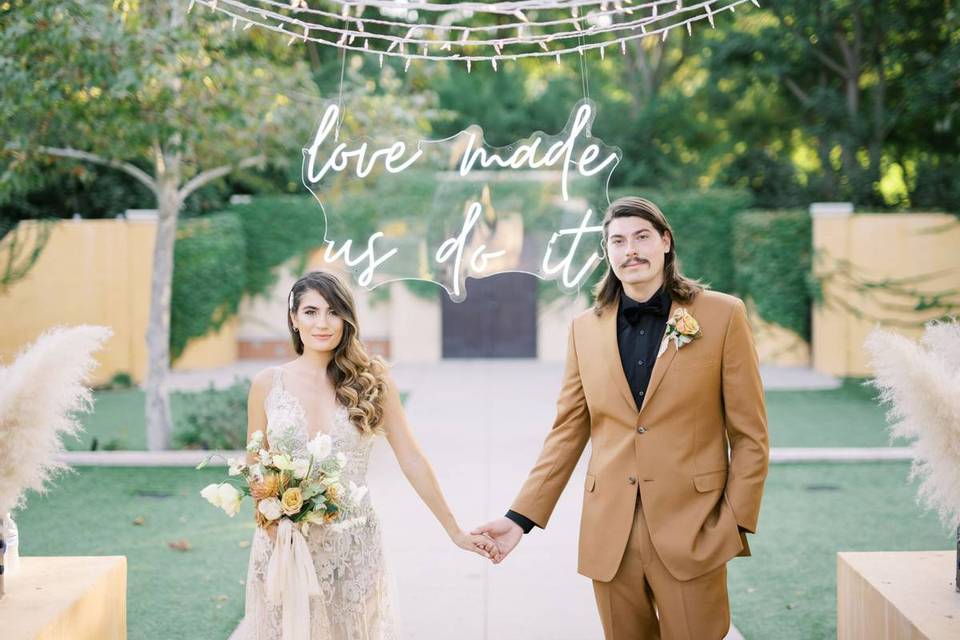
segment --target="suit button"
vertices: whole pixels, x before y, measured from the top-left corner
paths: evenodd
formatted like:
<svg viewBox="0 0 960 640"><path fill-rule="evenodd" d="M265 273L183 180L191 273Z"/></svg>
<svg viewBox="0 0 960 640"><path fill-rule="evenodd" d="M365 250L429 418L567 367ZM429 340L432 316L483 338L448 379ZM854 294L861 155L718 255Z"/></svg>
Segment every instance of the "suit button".
<svg viewBox="0 0 960 640"><path fill-rule="evenodd" d="M631 475L628 479L629 484L633 485L637 483L637 481L636 477L632 476Z"/></svg>
<svg viewBox="0 0 960 640"><path fill-rule="evenodd" d="M642 426L638 426L637 428L637 432L641 434L645 433L647 431L646 428Z"/></svg>

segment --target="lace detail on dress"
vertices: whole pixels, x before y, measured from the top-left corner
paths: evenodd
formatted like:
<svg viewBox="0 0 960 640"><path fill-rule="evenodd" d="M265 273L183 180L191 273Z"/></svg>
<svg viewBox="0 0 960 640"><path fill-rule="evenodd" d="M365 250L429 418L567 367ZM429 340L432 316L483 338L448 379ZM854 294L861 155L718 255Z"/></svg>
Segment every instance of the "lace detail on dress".
<svg viewBox="0 0 960 640"><path fill-rule="evenodd" d="M382 543L380 525L368 494L360 503L348 526L311 526L307 542L321 589L321 595L311 598L309 627L311 640L397 640L400 636L394 584L386 565ZM252 541L246 585L245 617L237 634L240 639L272 640L281 638L281 609L266 600L266 573L273 546L266 532L257 527ZM274 369L273 385L265 401L267 420L267 436L271 446L296 454L305 452L309 436L305 411L297 398L284 388L281 369ZM343 452L348 459L342 474L342 484L366 485L366 473L374 436L362 432L350 423L346 409L338 405L327 431L331 437L335 451Z"/></svg>

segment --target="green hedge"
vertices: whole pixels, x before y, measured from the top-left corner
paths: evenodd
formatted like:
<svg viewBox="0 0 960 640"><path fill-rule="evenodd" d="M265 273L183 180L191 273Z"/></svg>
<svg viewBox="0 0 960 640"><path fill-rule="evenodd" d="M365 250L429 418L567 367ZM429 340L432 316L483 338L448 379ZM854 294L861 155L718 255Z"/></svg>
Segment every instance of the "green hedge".
<svg viewBox="0 0 960 640"><path fill-rule="evenodd" d="M737 217L734 227L734 261L737 292L752 299L760 316L765 320L795 331L806 340L810 340L810 327L812 255L812 221L808 213L801 211L781 211L777 212L746 212Z"/></svg>
<svg viewBox="0 0 960 640"><path fill-rule="evenodd" d="M323 211L313 196L280 196L256 197L251 204L232 205L228 210L239 216L245 238L246 250L243 263L245 274L244 293L253 296L268 293L278 276L275 268L291 258L299 255L305 259L308 251L323 246L324 234L324 222Z"/></svg>
<svg viewBox="0 0 960 640"><path fill-rule="evenodd" d="M239 217L231 213L221 213L198 218L185 219L179 223L174 251L174 265L172 292L170 346L172 360L180 356L189 340L219 329L237 311L244 288L243 257L245 253L244 233Z"/></svg>
<svg viewBox="0 0 960 640"><path fill-rule="evenodd" d="M277 278L276 267L296 255L306 256L307 251L322 245L324 229L322 210L312 196L270 196L256 199L250 204L232 206L220 213L182 220L179 224L174 254L174 267L171 309L171 355L173 360L181 355L188 341L219 329L225 321L236 314L243 294L258 295L268 292Z"/></svg>
<svg viewBox="0 0 960 640"><path fill-rule="evenodd" d="M224 449L231 450L242 449L246 446L247 401L250 385L249 379L235 378L232 384L224 389L216 389L211 385L202 391L192 392L174 392L181 408L177 416L173 440L178 448L195 449Z"/></svg>

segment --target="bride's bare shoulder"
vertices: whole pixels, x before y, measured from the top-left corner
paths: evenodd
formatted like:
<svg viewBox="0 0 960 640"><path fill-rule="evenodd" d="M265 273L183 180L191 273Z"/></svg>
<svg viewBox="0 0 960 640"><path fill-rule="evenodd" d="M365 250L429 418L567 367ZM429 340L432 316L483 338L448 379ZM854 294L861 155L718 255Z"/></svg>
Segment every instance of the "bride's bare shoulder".
<svg viewBox="0 0 960 640"><path fill-rule="evenodd" d="M251 380L250 393L250 397L266 397L273 383L276 367L268 367L258 372Z"/></svg>

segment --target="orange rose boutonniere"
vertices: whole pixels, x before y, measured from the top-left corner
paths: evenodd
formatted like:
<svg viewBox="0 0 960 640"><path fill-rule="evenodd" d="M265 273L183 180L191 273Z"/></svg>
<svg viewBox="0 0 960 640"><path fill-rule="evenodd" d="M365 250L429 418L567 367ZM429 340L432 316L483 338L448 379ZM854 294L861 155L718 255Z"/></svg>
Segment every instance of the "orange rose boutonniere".
<svg viewBox="0 0 960 640"><path fill-rule="evenodd" d="M669 341L672 339L677 349L697 338L701 337L702 333L699 323L686 309L681 307L676 310L671 319L667 324L662 345L658 356L664 352Z"/></svg>

